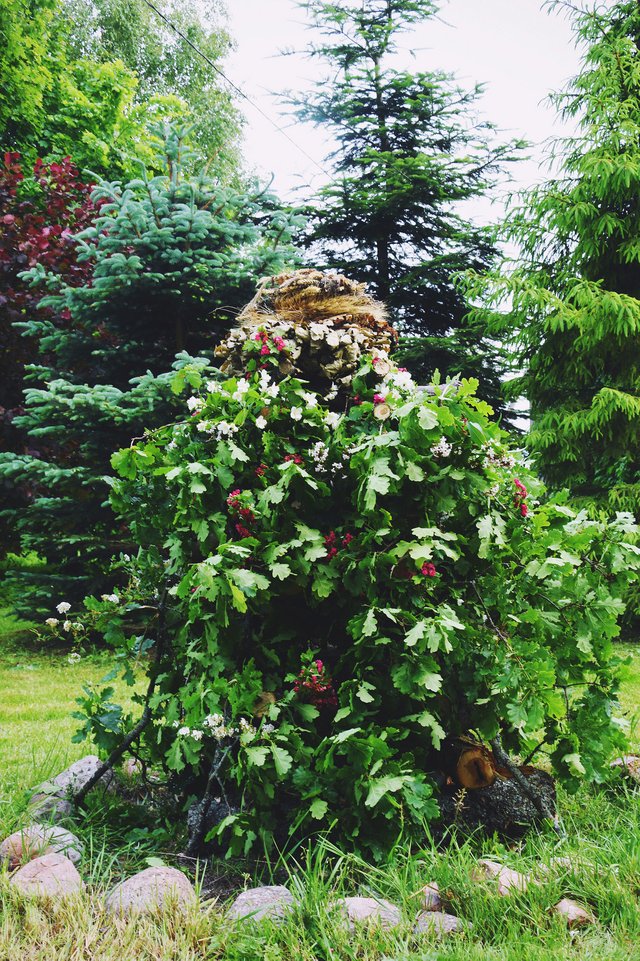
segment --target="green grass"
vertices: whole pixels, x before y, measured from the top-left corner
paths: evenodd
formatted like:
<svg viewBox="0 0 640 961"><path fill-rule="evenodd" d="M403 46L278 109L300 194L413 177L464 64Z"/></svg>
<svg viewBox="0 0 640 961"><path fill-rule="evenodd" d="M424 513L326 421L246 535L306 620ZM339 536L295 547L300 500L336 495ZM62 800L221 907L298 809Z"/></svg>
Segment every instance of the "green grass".
<svg viewBox="0 0 640 961"><path fill-rule="evenodd" d="M492 961L629 961L640 958L640 793L622 785L618 790L582 791L573 798L561 793L560 806L568 837L559 840L553 833L532 836L512 849L494 840L473 840L440 853L425 839L423 850L398 849L384 866L373 867L322 844L277 868L277 880L288 871L287 885L299 895L299 906L290 920L280 925L229 924L218 903L210 902L180 918L175 914L159 918L117 921L105 915L101 898L114 880L145 865L147 856L159 854L171 862L171 827L120 803L95 803L78 830L89 847L82 869L88 892L63 904L34 904L14 897L0 873L0 961L205 961ZM30 640L29 627L0 614L5 639L0 648L0 833L5 834L24 823L28 789L91 749L85 744L72 745L74 700L83 684L97 682L109 667L103 656L91 656L69 664L65 652L37 649ZM378 894L401 906L406 921L392 934L374 930L345 934L329 907L338 894ZM454 912L474 925L469 934L440 943L411 936L411 921L418 908L420 887L437 879ZM556 870L524 893L500 899L491 884L472 881L475 859L489 855L525 873L559 855L572 857L575 870ZM563 896L573 897L591 908L598 920L592 927L572 934L550 911ZM629 647L632 661L622 696L626 714L632 719L640 704L640 653ZM215 863L199 873L204 890L209 890L214 876L229 870ZM260 881L273 877L264 869Z"/></svg>

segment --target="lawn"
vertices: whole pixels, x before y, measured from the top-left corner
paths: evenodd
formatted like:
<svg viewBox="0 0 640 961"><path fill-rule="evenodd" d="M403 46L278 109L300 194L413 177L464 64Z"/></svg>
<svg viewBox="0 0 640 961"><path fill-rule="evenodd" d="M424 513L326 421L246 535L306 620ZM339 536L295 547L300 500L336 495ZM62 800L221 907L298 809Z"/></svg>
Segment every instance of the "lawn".
<svg viewBox="0 0 640 961"><path fill-rule="evenodd" d="M300 893L300 906L286 924L232 925L225 921L219 903L211 902L181 918L115 921L102 910L102 896L114 880L144 866L153 854L172 860L169 831L125 807L95 806L79 832L89 847L82 871L90 886L86 894L61 906L26 904L13 897L0 875L0 961L115 961L223 959L234 961L484 961L588 961L631 961L640 955L640 793L623 786L617 791L583 791L573 798L561 793L559 805L568 836L560 840L551 832L509 849L496 840L472 841L438 853L426 838L423 850L397 850L387 864L375 868L319 845L299 858L305 863L277 867L275 876ZM0 621L5 640L0 650L0 829L5 835L23 823L27 789L90 750L86 744L72 744L74 699L84 684L97 682L109 667L105 657L92 655L70 663L65 652L37 649L29 640L28 627L6 618ZM393 932L363 931L353 936L343 933L328 908L336 893L381 895L403 908L407 924ZM416 914L420 887L437 879L454 912L474 925L468 933L439 944L411 936L411 918ZM524 893L500 899L491 885L471 879L476 858L486 854L526 873L560 855L572 858L573 869L557 868ZM563 896L575 898L593 910L597 923L578 932L570 932L563 921L552 916L551 907ZM640 654L630 647L631 664L622 694L625 711L631 718L640 702ZM206 892L213 878L229 873L229 866L213 865L198 877ZM269 882L275 874L263 866L261 880Z"/></svg>

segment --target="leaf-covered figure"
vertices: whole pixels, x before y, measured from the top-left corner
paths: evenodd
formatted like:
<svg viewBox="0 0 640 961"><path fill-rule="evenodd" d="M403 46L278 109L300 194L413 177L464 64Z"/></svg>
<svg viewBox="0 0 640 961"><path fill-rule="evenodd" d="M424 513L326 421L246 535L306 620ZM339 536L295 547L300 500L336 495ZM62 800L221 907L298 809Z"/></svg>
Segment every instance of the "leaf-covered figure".
<svg viewBox="0 0 640 961"><path fill-rule="evenodd" d="M616 714L617 659L613 647L622 593L638 564L632 517L622 513L604 524L572 510L563 498L546 502L541 485L510 453L485 404L474 397L476 383L464 380L420 387L379 348L364 358L339 408L281 368L291 346L265 323L244 340L242 373L205 380L185 400L183 417L115 454L113 504L140 545L127 592L87 600L87 629L103 631L127 666L146 664L150 681L141 718L118 718L107 689L108 710L101 711L99 693L85 702L85 729L116 761L134 741L137 755L169 772L194 825L192 852L206 836L225 852L238 854L323 830L379 856L401 833L423 838L424 822L439 816L435 788L445 738L469 738L525 755L537 744L547 751L555 771L570 786L604 777L611 752L625 741ZM270 288L293 282L281 276Z"/></svg>

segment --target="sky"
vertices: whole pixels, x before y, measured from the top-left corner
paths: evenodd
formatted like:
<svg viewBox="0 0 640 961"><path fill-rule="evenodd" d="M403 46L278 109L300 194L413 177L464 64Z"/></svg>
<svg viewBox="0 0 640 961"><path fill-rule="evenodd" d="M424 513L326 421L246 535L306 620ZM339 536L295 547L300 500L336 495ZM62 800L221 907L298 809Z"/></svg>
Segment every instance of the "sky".
<svg viewBox="0 0 640 961"><path fill-rule="evenodd" d="M541 0L449 0L442 4L439 17L404 34L399 62L408 69L425 70L438 69L453 73L462 86L486 85L479 107L483 117L498 125L505 138L521 137L533 143L530 160L513 165L511 183L504 182L500 192L524 188L545 175L543 141L569 131L558 122L553 107L545 101L551 91L561 89L578 70L580 53L574 48L570 26L563 15L541 9ZM300 54L280 56L282 49L303 50L311 32L305 28L305 16L293 0L229 0L230 30L238 46L224 67L230 78L322 167L330 147L326 133L283 117L279 99L288 90L303 91L312 85L320 67ZM273 187L283 198L294 199L297 189L308 199L310 191L325 179L316 165L281 134L245 101L240 101L247 120L244 153L247 165L263 176L274 175ZM485 210L479 212L480 219L492 219Z"/></svg>

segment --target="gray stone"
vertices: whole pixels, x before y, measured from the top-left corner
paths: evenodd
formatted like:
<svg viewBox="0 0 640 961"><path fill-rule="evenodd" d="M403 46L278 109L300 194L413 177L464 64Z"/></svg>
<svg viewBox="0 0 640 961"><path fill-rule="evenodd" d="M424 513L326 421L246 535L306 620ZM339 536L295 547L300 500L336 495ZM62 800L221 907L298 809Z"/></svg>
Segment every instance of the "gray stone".
<svg viewBox="0 0 640 961"><path fill-rule="evenodd" d="M238 895L228 911L228 917L235 919L249 919L255 921L259 921L267 917L273 920L282 920L292 909L294 905L294 899L290 891L284 886L276 885L272 886L264 886L246 890Z"/></svg>
<svg viewBox="0 0 640 961"><path fill-rule="evenodd" d="M74 816L74 808L72 803L66 799L53 793L40 791L31 797L28 807L28 813L34 818L39 820L43 819L53 823L58 823Z"/></svg>
<svg viewBox="0 0 640 961"><path fill-rule="evenodd" d="M423 911L441 911L443 908L443 903L440 894L438 882L431 882L422 889L423 898L422 899L422 907Z"/></svg>
<svg viewBox="0 0 640 961"><path fill-rule="evenodd" d="M400 910L393 904L381 898L365 897L346 897L334 902L336 908L347 922L350 930L354 930L358 924L367 924L377 926L387 929L393 928L399 925L402 919Z"/></svg>
<svg viewBox="0 0 640 961"><path fill-rule="evenodd" d="M29 862L14 873L9 880L9 885L26 896L43 897L60 897L75 894L81 891L84 885L76 868L68 858L61 854L55 852L46 854Z"/></svg>
<svg viewBox="0 0 640 961"><path fill-rule="evenodd" d="M50 781L56 792L60 797L66 797L77 793L94 775L103 763L96 755L89 755L76 761ZM100 782L101 786L107 787L112 783L114 776L113 771L110 770L103 775Z"/></svg>
<svg viewBox="0 0 640 961"><path fill-rule="evenodd" d="M153 913L166 907L177 908L186 908L196 902L196 895L193 886L186 876L178 870L170 867L162 866L148 868L119 883L106 898L105 907L111 914L128 915L136 913Z"/></svg>
<svg viewBox="0 0 640 961"><path fill-rule="evenodd" d="M0 846L0 862L8 862L11 871L24 862L32 860L46 853L57 853L65 855L74 864L80 863L83 853L83 845L75 835L59 826L34 823L19 831L15 832L4 840Z"/></svg>
<svg viewBox="0 0 640 961"><path fill-rule="evenodd" d="M446 935L470 930L472 926L469 922L466 922L455 916L446 913L431 911L423 911L417 918L413 928L413 935L427 934L440 938Z"/></svg>

